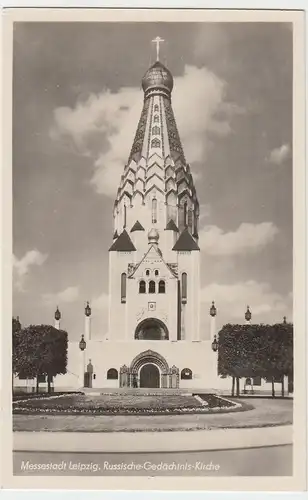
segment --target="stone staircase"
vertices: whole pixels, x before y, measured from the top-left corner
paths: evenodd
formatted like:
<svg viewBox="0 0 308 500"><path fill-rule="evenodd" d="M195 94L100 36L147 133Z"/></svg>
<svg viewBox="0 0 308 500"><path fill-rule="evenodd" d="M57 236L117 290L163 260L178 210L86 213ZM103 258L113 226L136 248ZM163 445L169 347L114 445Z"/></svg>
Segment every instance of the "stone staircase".
<svg viewBox="0 0 308 500"><path fill-rule="evenodd" d="M207 390L187 388L179 388L175 389L165 388L81 388L80 390L86 394L89 395L114 394L115 395L138 395L142 396L149 395L159 395L182 396L186 396L194 394L212 394L218 391L211 390Z"/></svg>

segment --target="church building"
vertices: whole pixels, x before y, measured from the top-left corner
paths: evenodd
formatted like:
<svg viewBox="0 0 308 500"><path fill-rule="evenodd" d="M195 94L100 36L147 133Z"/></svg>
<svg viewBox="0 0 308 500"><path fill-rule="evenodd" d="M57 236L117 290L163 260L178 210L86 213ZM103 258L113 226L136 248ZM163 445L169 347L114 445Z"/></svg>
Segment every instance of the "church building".
<svg viewBox="0 0 308 500"><path fill-rule="evenodd" d="M209 332L207 341L200 339L200 250L198 242L199 216L199 204L192 174L184 154L172 107L173 76L159 60L157 50L157 60L147 71L142 79L143 107L130 153L118 186L113 211L114 232L110 237L109 260L109 299L108 334L102 333L102 340L91 339L91 308L89 303L85 309L85 330L80 341L69 342L67 375L56 377L55 386L76 387L90 387L209 388L217 386L217 354L210 348L214 337L216 309L213 302L209 315ZM56 325L60 328L61 312L56 310Z"/></svg>

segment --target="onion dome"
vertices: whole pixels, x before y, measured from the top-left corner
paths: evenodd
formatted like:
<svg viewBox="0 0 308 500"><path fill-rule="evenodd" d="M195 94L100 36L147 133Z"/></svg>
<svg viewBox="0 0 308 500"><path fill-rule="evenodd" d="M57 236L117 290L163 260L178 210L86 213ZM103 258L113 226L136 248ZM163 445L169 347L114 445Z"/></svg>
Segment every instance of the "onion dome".
<svg viewBox="0 0 308 500"><path fill-rule="evenodd" d="M215 317L217 313L217 309L216 309L214 301L212 301L212 305L210 309L210 315L213 317Z"/></svg>
<svg viewBox="0 0 308 500"><path fill-rule="evenodd" d="M252 316L251 312L248 305L247 307L247 311L246 309L245 317L246 321L250 321Z"/></svg>
<svg viewBox="0 0 308 500"><path fill-rule="evenodd" d="M148 236L148 243L151 244L157 244L159 239L159 233L157 229L153 228L149 231Z"/></svg>
<svg viewBox="0 0 308 500"><path fill-rule="evenodd" d="M173 78L171 73L160 61L156 61L147 71L142 79L142 88L146 94L151 90L160 89L170 94L173 88Z"/></svg>
<svg viewBox="0 0 308 500"><path fill-rule="evenodd" d="M87 305L85 309L85 314L87 317L91 316L91 309L89 305L89 302L87 302Z"/></svg>
<svg viewBox="0 0 308 500"><path fill-rule="evenodd" d="M54 316L56 321L59 321L61 318L61 313L58 308L58 305L57 308L55 312L55 316Z"/></svg>

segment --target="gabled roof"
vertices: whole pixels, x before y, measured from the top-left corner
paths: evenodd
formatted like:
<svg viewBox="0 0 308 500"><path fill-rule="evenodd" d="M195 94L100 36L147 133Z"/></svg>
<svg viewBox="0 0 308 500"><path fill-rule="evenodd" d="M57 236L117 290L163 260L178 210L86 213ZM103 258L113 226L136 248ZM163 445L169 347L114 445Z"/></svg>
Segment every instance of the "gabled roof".
<svg viewBox="0 0 308 500"><path fill-rule="evenodd" d="M136 249L131 240L126 230L124 228L124 230L120 235L114 242L110 248L109 251L120 251L126 252L135 251Z"/></svg>
<svg viewBox="0 0 308 500"><path fill-rule="evenodd" d="M144 231L144 229L140 222L137 220L131 229L130 233L131 232L138 231Z"/></svg>
<svg viewBox="0 0 308 500"><path fill-rule="evenodd" d="M144 261L148 261L153 259L156 263L159 259L164 264L172 276L176 278L177 274L174 264L167 264L163 258L162 255L161 251L159 247L153 244L149 248L139 263L132 269L132 273L128 277L133 277L134 275L140 267L144 262Z"/></svg>
<svg viewBox="0 0 308 500"><path fill-rule="evenodd" d="M198 245L193 238L189 232L187 228L183 230L183 231L179 237L172 250L179 251L189 251L200 250L199 246Z"/></svg>
<svg viewBox="0 0 308 500"><path fill-rule="evenodd" d="M170 219L165 229L168 230L172 230L176 232L179 232L179 230L173 219Z"/></svg>

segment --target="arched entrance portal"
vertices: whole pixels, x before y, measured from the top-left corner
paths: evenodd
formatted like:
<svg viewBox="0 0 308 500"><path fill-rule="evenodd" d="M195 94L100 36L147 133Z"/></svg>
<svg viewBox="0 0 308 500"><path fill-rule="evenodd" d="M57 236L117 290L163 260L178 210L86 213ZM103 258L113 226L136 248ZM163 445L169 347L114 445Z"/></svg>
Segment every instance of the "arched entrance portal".
<svg viewBox="0 0 308 500"><path fill-rule="evenodd" d="M136 329L135 334L135 339L142 340L169 340L169 335L168 330L165 324L160 320L156 318L147 318L139 323Z"/></svg>
<svg viewBox="0 0 308 500"><path fill-rule="evenodd" d="M160 386L160 373L158 368L154 364L150 363L143 365L141 369L140 370L140 387L151 388L159 388Z"/></svg>
<svg viewBox="0 0 308 500"><path fill-rule="evenodd" d="M164 388L179 388L179 369L174 364L170 369L165 358L157 352L151 350L147 350L138 354L131 362L130 366L124 365L120 368L120 387L130 387L134 388L141 387Z"/></svg>

